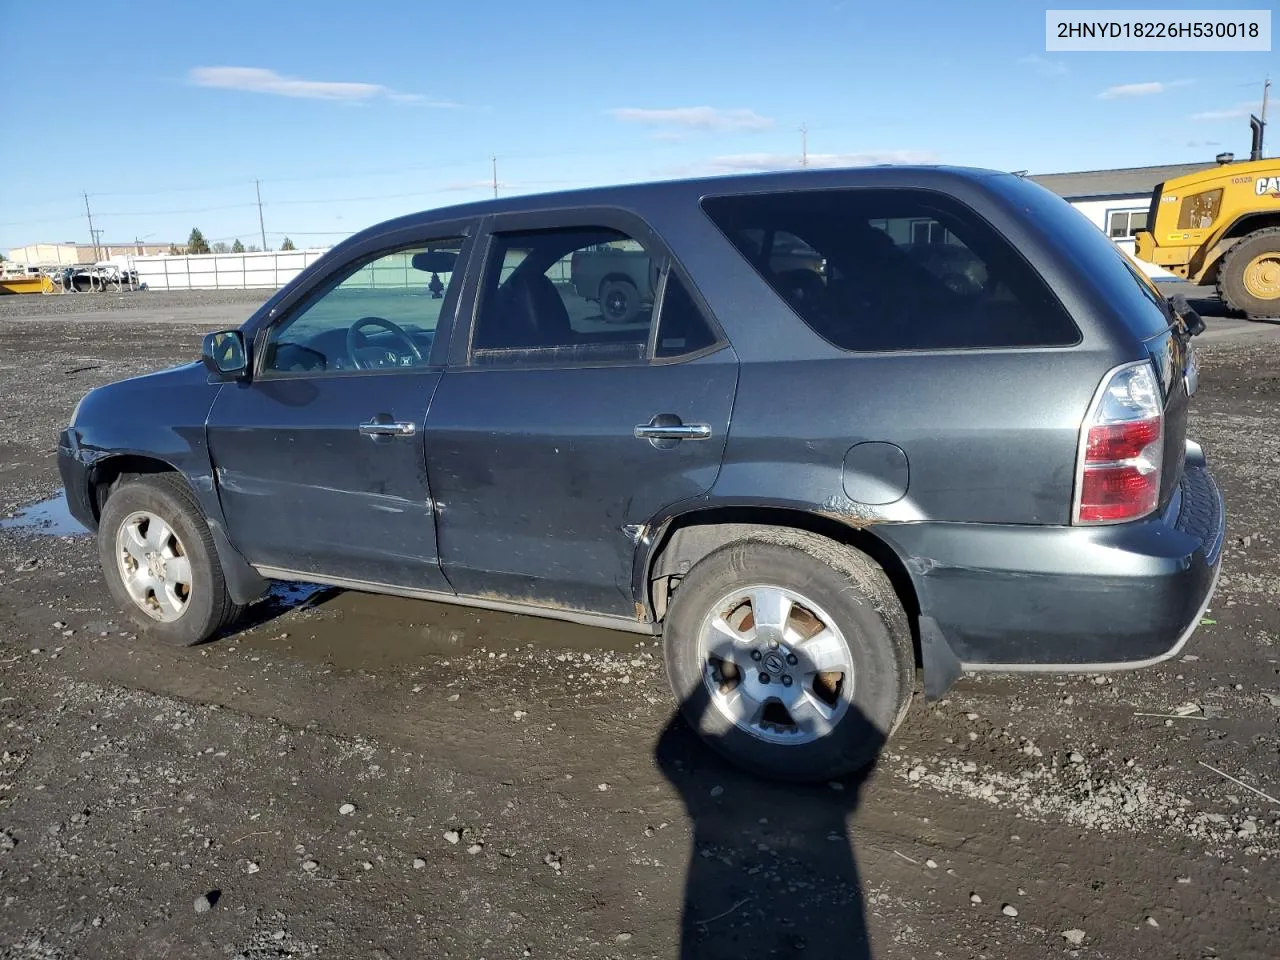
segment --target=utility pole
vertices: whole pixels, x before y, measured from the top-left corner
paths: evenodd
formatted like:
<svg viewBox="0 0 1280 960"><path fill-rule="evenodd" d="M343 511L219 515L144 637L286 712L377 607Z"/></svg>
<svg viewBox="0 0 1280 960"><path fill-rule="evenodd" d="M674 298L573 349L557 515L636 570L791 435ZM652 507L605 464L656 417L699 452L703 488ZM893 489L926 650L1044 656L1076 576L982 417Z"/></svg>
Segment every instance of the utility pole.
<svg viewBox="0 0 1280 960"><path fill-rule="evenodd" d="M265 237L265 228L263 219L261 195L260 192L260 181L255 178L255 189L257 200L257 204L259 216L262 246L263 252L268 249Z"/></svg>
<svg viewBox="0 0 1280 960"><path fill-rule="evenodd" d="M100 259L99 250L98 235L94 228L87 192L86 190L83 194L85 201L86 211L92 243L94 248L94 257L96 263Z"/></svg>
<svg viewBox="0 0 1280 960"><path fill-rule="evenodd" d="M493 195L496 199L498 195L498 182L496 160L496 155L491 155L492 169L492 185Z"/></svg>
<svg viewBox="0 0 1280 960"><path fill-rule="evenodd" d="M808 167L807 147L807 124L802 123L800 130L802 137L802 150L801 167Z"/></svg>

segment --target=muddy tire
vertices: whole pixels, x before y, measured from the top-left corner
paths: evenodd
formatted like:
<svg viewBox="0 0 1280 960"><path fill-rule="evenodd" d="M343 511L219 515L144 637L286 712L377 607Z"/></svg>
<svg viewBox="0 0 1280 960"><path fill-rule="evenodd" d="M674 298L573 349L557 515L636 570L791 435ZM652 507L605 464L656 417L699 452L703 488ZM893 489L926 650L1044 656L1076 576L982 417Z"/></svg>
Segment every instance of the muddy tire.
<svg viewBox="0 0 1280 960"><path fill-rule="evenodd" d="M623 324L632 322L639 313L640 305L639 291L634 284L626 280L607 280L601 283L599 299L602 317L606 322L614 324Z"/></svg>
<svg viewBox="0 0 1280 960"><path fill-rule="evenodd" d="M207 522L190 489L180 477L171 473L126 478L112 491L102 510L97 537L100 562L111 596L133 621L152 635L176 645L190 645L210 638L231 626L245 609L230 598Z"/></svg>
<svg viewBox="0 0 1280 960"><path fill-rule="evenodd" d="M910 702L914 669L912 638L906 615L885 573L865 555L816 535L782 529L757 533L714 550L694 566L678 585L665 622L664 647L667 676L685 719L711 747L738 766L766 778L795 781L828 780L855 773L871 764L901 721Z"/></svg>
<svg viewBox="0 0 1280 960"><path fill-rule="evenodd" d="M1254 319L1267 319L1280 318L1280 228L1273 227L1254 231L1236 242L1226 254L1220 267L1217 287L1219 295L1228 305Z"/></svg>

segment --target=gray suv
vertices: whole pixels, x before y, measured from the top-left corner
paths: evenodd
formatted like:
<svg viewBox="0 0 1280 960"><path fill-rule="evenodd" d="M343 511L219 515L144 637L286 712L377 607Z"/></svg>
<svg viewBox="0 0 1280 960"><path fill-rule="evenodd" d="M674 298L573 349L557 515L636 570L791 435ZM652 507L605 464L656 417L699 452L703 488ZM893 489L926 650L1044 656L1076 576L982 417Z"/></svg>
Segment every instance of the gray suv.
<svg viewBox="0 0 1280 960"><path fill-rule="evenodd" d="M937 697L965 670L1095 671L1152 664L1176 654L1196 628L1217 582L1224 525L1224 506L1199 447L1186 436L1188 404L1197 382L1191 339L1204 325L1183 302L1169 303L1108 239L1062 200L1015 174L941 167L882 167L689 180L504 199L405 216L351 236L274 295L239 328L209 335L200 361L90 391L60 438L60 466L75 516L97 530L102 568L113 598L156 635L186 645L225 631L274 579L300 580L587 623L662 638L669 681L685 715L714 747L746 768L777 778L825 779L863 767L903 718L920 670L926 697ZM653 278L653 301L623 325L572 284L573 256L606 245L643 251ZM820 258L820 270L774 254L800 243Z"/></svg>

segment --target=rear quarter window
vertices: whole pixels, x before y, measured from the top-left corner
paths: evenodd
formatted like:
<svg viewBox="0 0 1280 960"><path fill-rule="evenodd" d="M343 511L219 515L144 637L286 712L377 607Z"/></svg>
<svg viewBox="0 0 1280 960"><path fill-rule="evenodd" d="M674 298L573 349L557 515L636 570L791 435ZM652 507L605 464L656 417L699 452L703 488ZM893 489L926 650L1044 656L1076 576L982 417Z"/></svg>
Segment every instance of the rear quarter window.
<svg viewBox="0 0 1280 960"><path fill-rule="evenodd" d="M1027 219L1032 227L1043 235L1077 266L1077 275L1096 288L1111 308L1112 315L1138 340L1147 340L1168 331L1171 320L1163 295L1152 281L1122 249L1068 202L1037 183L1011 175L990 177L986 184L1016 208L1018 215ZM1153 224L1157 198L1153 200L1148 222Z"/></svg>
<svg viewBox="0 0 1280 960"><path fill-rule="evenodd" d="M916 189L835 189L703 198L702 208L751 266L809 327L834 345L850 351L876 351L1065 346L1079 342L1079 329L1042 278L995 229L962 203L936 192Z"/></svg>

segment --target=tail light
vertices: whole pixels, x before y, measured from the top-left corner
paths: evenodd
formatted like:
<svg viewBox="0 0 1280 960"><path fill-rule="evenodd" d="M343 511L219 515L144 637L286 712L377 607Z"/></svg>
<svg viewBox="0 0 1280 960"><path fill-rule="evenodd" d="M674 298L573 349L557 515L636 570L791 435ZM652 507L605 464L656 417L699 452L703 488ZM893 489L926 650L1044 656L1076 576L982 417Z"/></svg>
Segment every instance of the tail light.
<svg viewBox="0 0 1280 960"><path fill-rule="evenodd" d="M1156 509L1160 495L1164 426L1160 391L1154 367L1148 361L1126 364L1111 371L1091 406L1081 433L1073 521L1078 524L1118 523L1143 518Z"/></svg>

